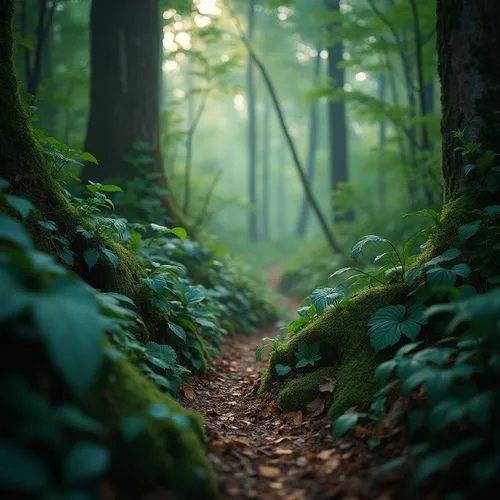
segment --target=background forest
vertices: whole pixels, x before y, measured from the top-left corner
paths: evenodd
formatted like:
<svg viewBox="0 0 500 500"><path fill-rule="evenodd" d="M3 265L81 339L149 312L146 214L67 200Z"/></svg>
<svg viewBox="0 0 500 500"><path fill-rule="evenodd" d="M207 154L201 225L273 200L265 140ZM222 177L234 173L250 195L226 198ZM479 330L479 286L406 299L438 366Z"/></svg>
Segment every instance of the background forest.
<svg viewBox="0 0 500 500"><path fill-rule="evenodd" d="M310 500L333 498L491 498L500 483L500 433L496 425L500 408L500 266L498 261L500 217L500 61L500 3L493 0L0 0L0 475L0 497L57 500L267 498Z"/></svg>

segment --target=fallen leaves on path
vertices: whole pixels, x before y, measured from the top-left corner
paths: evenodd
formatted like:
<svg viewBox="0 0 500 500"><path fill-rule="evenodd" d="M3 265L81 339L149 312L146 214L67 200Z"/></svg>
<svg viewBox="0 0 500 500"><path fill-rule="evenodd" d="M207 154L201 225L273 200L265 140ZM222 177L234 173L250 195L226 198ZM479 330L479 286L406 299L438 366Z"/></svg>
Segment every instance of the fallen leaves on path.
<svg viewBox="0 0 500 500"><path fill-rule="evenodd" d="M318 397L308 405L305 412L284 412L275 404L272 394L255 397L263 365L255 363L255 353L260 337L239 336L224 346L219 357L208 373L181 387L181 399L184 405L200 412L205 418L208 436L207 452L218 475L220 486L220 500L254 498L268 500L278 499L295 500L319 500L393 498L390 487L381 487L374 477L374 467L382 460L358 440L341 440L334 442L331 436L331 420L326 414L326 398L334 396L337 383L336 379L324 377L318 389ZM371 435L371 430L357 426L354 434L363 438Z"/></svg>

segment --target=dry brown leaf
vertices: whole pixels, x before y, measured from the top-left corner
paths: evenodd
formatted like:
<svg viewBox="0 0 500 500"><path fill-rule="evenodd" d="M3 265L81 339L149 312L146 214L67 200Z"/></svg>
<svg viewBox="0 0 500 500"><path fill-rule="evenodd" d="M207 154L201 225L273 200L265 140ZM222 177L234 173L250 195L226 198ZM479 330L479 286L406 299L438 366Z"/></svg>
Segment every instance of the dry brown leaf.
<svg viewBox="0 0 500 500"><path fill-rule="evenodd" d="M337 384L337 380L334 378L327 377L323 377L321 378L325 381L319 385L319 391L322 392L334 392L336 388Z"/></svg>
<svg viewBox="0 0 500 500"><path fill-rule="evenodd" d="M288 414L291 418L294 424L297 425L301 425L303 421L303 416L301 411L296 411L298 412L291 412Z"/></svg>
<svg viewBox="0 0 500 500"><path fill-rule="evenodd" d="M180 388L184 395L187 399L191 400L195 399L196 395L193 388L190 384L184 383L182 384L181 384Z"/></svg>
<svg viewBox="0 0 500 500"><path fill-rule="evenodd" d="M219 455L220 455L224 454L227 449L227 442L220 440L213 440L208 443L208 449L214 452Z"/></svg>
<svg viewBox="0 0 500 500"><path fill-rule="evenodd" d="M281 410L278 406L270 404L263 407L263 414L268 415L270 415L276 417L280 415L281 414Z"/></svg>
<svg viewBox="0 0 500 500"><path fill-rule="evenodd" d="M336 450L334 449L327 449L329 450L324 450L317 454L317 458L318 458L325 461L331 458L336 452Z"/></svg>
<svg viewBox="0 0 500 500"><path fill-rule="evenodd" d="M319 416L323 414L325 410L325 400L319 398L307 404L307 409L310 414L311 417L315 417Z"/></svg>
<svg viewBox="0 0 500 500"><path fill-rule="evenodd" d="M270 466L259 466L259 472L263 477L270 478L276 478L280 476L281 476L281 471L279 468Z"/></svg>
<svg viewBox="0 0 500 500"><path fill-rule="evenodd" d="M279 455L289 455L293 454L293 450L292 449L284 448L277 448L274 450L274 454Z"/></svg>
<svg viewBox="0 0 500 500"><path fill-rule="evenodd" d="M231 441L230 442L229 444L237 447L242 448L250 447L250 443L246 440L242 439L235 439Z"/></svg>
<svg viewBox="0 0 500 500"><path fill-rule="evenodd" d="M283 489L284 485L283 483L279 482L271 482L267 485L272 489L278 490Z"/></svg>
<svg viewBox="0 0 500 500"><path fill-rule="evenodd" d="M310 461L315 460L317 456L316 452L310 451L306 453L306 458Z"/></svg>

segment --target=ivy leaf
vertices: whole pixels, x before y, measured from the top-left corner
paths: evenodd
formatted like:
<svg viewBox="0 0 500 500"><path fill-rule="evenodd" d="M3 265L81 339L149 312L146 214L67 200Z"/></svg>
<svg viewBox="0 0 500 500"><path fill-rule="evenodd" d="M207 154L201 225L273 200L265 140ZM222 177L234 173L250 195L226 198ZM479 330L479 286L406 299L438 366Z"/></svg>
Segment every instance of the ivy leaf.
<svg viewBox="0 0 500 500"><path fill-rule="evenodd" d="M290 373L292 369L290 366L281 364L276 364L275 366L275 370L278 376L284 376Z"/></svg>
<svg viewBox="0 0 500 500"><path fill-rule="evenodd" d="M0 441L0 488L20 492L35 494L43 492L49 484L49 477L48 472L43 461L26 449L17 444L6 441Z"/></svg>
<svg viewBox="0 0 500 500"><path fill-rule="evenodd" d="M22 216L20 217L24 220L34 208L32 203L26 199L11 195L6 195L5 198L10 207L12 208Z"/></svg>
<svg viewBox="0 0 500 500"><path fill-rule="evenodd" d="M103 324L99 312L97 300L87 287L76 282L62 283L56 279L44 293L39 294L33 305L34 319L53 362L59 370L74 393L81 396L88 390L101 359Z"/></svg>
<svg viewBox="0 0 500 500"><path fill-rule="evenodd" d="M451 261L457 258L461 253L459 249L455 248L452 248L447 250L438 256L431 259L427 262L423 264L415 266L407 272L406 278L409 283L412 283L417 276L424 270L442 263Z"/></svg>
<svg viewBox="0 0 500 500"><path fill-rule="evenodd" d="M458 228L459 238L462 243L468 240L475 235L478 231L481 225L481 220L477 220L463 225Z"/></svg>
<svg viewBox="0 0 500 500"><path fill-rule="evenodd" d="M373 314L368 323L371 345L377 351L396 344L400 340L403 335L413 341L420 332L421 326L425 321L422 314L422 310L416 308L407 310L406 306L400 305L395 305L382 308L378 310Z"/></svg>
<svg viewBox="0 0 500 500"><path fill-rule="evenodd" d="M319 341L309 345L301 341L298 345L298 349L296 353L297 362L296 364L296 368L300 368L304 367L308 365L315 366L313 365L323 357L319 354L320 346Z"/></svg>
<svg viewBox="0 0 500 500"><path fill-rule="evenodd" d="M83 257L89 269L89 271L96 265L100 257L100 254L97 248L91 248L86 250L83 253Z"/></svg>
<svg viewBox="0 0 500 500"><path fill-rule="evenodd" d="M357 242L352 249L351 254L354 259L358 258L362 252L367 243L386 244L390 242L386 239L376 235L367 235Z"/></svg>
<svg viewBox="0 0 500 500"><path fill-rule="evenodd" d="M65 481L70 484L76 482L92 479L102 476L107 470L110 460L109 452L101 445L93 443L80 442L73 447L66 458L63 467Z"/></svg>

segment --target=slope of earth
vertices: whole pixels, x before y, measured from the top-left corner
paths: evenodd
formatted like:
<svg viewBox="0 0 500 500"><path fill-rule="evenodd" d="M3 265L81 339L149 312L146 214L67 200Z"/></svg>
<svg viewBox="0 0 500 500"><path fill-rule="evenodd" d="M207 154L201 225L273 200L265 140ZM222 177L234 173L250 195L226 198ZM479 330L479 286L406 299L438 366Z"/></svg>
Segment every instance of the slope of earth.
<svg viewBox="0 0 500 500"><path fill-rule="evenodd" d="M384 462L395 451L389 449L376 453L371 452L361 439L352 438L334 441L331 437L331 420L323 414L336 384L333 379L325 379L325 384L331 386L332 391L325 390L326 396L313 402L307 412L283 413L273 402L272 394L255 397L264 363L256 365L255 354L260 336L238 336L223 346L221 355L204 377L197 379L190 385L183 385L181 403L200 412L205 418L209 438L208 453L219 476L220 499L244 499L249 498L303 500L396 498L393 493L398 478L385 477L383 484L379 483L375 474L376 466ZM367 438L360 427L359 438ZM261 332L268 335L273 332Z"/></svg>

